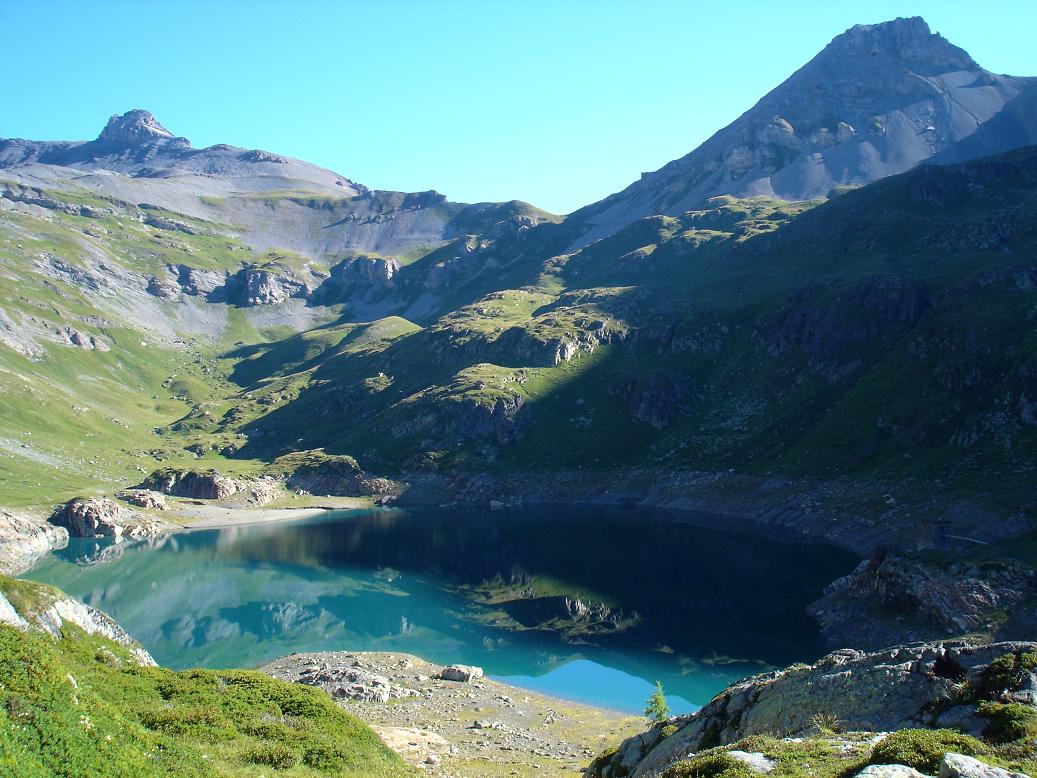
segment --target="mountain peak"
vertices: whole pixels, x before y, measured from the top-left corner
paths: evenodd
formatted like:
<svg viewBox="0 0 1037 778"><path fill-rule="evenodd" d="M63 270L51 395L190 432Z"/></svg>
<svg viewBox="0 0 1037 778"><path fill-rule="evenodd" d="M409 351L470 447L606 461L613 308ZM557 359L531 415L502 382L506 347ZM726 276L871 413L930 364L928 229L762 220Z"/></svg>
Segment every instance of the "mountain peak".
<svg viewBox="0 0 1037 778"><path fill-rule="evenodd" d="M101 141L113 141L127 143L147 143L159 140L170 140L176 137L168 130L148 111L141 109L133 109L121 115L113 115L97 139Z"/></svg>
<svg viewBox="0 0 1037 778"><path fill-rule="evenodd" d="M952 44L940 35L932 32L929 26L922 17L899 18L876 24L857 24L832 40L820 56L846 57L850 56L887 57L905 61L943 71L956 69L962 70L979 68L977 64L968 53Z"/></svg>

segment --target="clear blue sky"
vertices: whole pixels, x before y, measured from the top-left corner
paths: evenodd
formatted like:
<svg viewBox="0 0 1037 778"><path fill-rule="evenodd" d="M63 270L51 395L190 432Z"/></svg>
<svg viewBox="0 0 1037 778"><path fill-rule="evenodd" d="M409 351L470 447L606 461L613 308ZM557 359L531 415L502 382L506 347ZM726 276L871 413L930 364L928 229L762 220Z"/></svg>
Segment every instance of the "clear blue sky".
<svg viewBox="0 0 1037 778"><path fill-rule="evenodd" d="M435 189L460 201L521 199L564 213L620 189L640 175L682 155L743 112L848 26L922 14L932 27L995 72L1037 76L1037 3L1032 0L965 2L959 0L846 3L829 0L779 4L770 0L731 2L573 0L506 2L502 0L241 1L95 1L0 0L5 76L0 99L0 137L86 139L95 137L110 114L138 107L149 109L172 131L201 146L222 142L271 150L315 162L375 188L412 191Z"/></svg>

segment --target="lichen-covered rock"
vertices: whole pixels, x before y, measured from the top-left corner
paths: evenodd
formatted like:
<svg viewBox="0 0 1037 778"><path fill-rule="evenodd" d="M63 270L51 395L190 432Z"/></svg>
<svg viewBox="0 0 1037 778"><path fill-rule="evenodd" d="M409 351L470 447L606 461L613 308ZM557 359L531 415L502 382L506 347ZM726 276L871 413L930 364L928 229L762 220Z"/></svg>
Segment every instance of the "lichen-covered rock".
<svg viewBox="0 0 1037 778"><path fill-rule="evenodd" d="M915 727L944 726L940 717L962 680L991 682L985 672L994 659L1037 651L1037 643L1001 643L978 645L963 640L901 646L873 653L846 649L832 653L812 665L797 665L732 684L698 712L671 719L625 741L609 759L597 761L586 773L593 778L622 774L637 778L657 775L676 762L709 747L731 744L751 735L791 736L810 730L817 714L835 717L850 731L889 731ZM1007 678L1008 685L1025 686L1029 679L1022 673ZM1014 689L1003 689L998 694L1010 694Z"/></svg>
<svg viewBox="0 0 1037 778"><path fill-rule="evenodd" d="M49 524L31 517L0 509L0 573L14 575L25 571L52 549L61 548L67 545L69 534L67 529Z"/></svg>

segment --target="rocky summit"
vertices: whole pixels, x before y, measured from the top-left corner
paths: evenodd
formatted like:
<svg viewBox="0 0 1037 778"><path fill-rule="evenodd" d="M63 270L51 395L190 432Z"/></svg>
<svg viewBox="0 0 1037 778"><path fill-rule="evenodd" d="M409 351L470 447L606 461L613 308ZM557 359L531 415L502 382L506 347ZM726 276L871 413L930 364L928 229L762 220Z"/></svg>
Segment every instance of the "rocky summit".
<svg viewBox="0 0 1037 778"><path fill-rule="evenodd" d="M1032 121L1037 79L997 75L981 68L967 53L931 31L923 19L916 17L869 25L856 25L834 39L826 48L734 122L686 156L668 164L616 194L576 212L571 218L583 228L579 244L603 237L633 220L654 214L679 215L714 195L765 196L797 200L827 196L834 188L861 185L909 169L927 160L960 161L1037 142Z"/></svg>

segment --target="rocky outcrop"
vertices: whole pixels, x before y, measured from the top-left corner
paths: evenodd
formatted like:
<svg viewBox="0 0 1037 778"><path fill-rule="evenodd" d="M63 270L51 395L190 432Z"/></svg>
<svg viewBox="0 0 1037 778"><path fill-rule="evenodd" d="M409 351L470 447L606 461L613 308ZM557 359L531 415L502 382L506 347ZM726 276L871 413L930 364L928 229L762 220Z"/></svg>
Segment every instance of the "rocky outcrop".
<svg viewBox="0 0 1037 778"><path fill-rule="evenodd" d="M905 336L918 324L931 307L931 295L924 284L886 276L874 276L847 286L810 286L796 291L777 314L762 321L757 325L755 336L774 357L794 351L802 354L811 370L831 381L842 379L864 367L867 356Z"/></svg>
<svg viewBox="0 0 1037 778"><path fill-rule="evenodd" d="M344 698L355 701L385 703L392 699L399 699L422 695L419 691L406 687L392 684L388 678L363 667L360 659L354 659L350 665L344 666L315 659L302 660L297 682L326 689L336 699Z"/></svg>
<svg viewBox="0 0 1037 778"><path fill-rule="evenodd" d="M790 736L809 731L818 713L839 720L847 731L884 732L913 727L950 727L983 728L983 721L975 716L975 699L969 699L973 718L966 722L954 701L960 699L966 687L999 699L1030 683L1029 673L992 672L991 663L1009 655L1017 658L1037 651L1037 643L1003 643L978 645L965 641L900 646L872 654L847 649L835 652L810 665L799 665L734 683L696 713L671 719L625 741L611 757L596 764L587 776L629 775L633 778L658 775L670 765L703 749L734 743L750 735Z"/></svg>
<svg viewBox="0 0 1037 778"><path fill-rule="evenodd" d="M167 510L169 506L166 501L165 497L162 493L145 489L130 489L118 493L117 497L132 505L143 508L153 510Z"/></svg>
<svg viewBox="0 0 1037 778"><path fill-rule="evenodd" d="M70 533L64 528L51 525L31 517L0 509L0 573L8 575L16 575L28 569L51 550L66 547Z"/></svg>
<svg viewBox="0 0 1037 778"><path fill-rule="evenodd" d="M941 568L899 555L882 552L861 563L851 574L839 579L826 588L824 596L810 605L808 611L817 619L829 646L846 645L872 650L906 640L930 639L990 630L1025 598L1035 592L1034 573L1002 564L978 566L957 563Z"/></svg>
<svg viewBox="0 0 1037 778"><path fill-rule="evenodd" d="M199 499L225 499L237 493L242 486L239 482L221 474L214 470L200 471L169 468L153 472L143 483L141 487L172 496Z"/></svg>
<svg viewBox="0 0 1037 778"><path fill-rule="evenodd" d="M145 515L129 511L114 501L106 498L74 498L57 509L49 519L52 524L67 529L70 535L85 538L104 537L112 539L153 537L169 531L171 525Z"/></svg>
<svg viewBox="0 0 1037 778"><path fill-rule="evenodd" d="M113 501L106 498L75 498L57 509L50 519L51 523L66 528L72 536L90 538L103 536L114 538L121 537L130 513Z"/></svg>
<svg viewBox="0 0 1037 778"><path fill-rule="evenodd" d="M612 394L626 403L631 417L641 422L646 423L658 430L664 429L685 410L691 394L690 382L683 377L649 374L650 375L621 379L612 385Z"/></svg>

